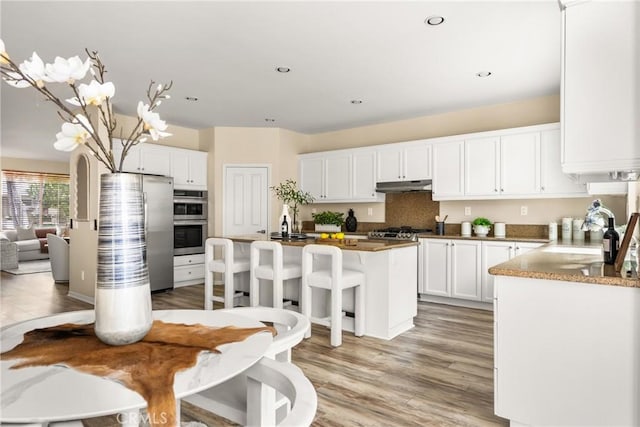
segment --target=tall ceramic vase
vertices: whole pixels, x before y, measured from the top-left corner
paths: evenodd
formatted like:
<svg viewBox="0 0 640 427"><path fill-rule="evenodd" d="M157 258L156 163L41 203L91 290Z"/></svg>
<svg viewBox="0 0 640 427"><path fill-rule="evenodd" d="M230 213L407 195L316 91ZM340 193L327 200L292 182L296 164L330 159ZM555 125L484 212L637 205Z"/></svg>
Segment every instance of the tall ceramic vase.
<svg viewBox="0 0 640 427"><path fill-rule="evenodd" d="M97 278L95 300L95 332L100 340L111 345L124 345L140 341L151 328L152 320L150 287L146 256L145 221L144 203L142 189L142 179L141 175L122 173L109 173L101 175L98 232L98 253Z"/></svg>

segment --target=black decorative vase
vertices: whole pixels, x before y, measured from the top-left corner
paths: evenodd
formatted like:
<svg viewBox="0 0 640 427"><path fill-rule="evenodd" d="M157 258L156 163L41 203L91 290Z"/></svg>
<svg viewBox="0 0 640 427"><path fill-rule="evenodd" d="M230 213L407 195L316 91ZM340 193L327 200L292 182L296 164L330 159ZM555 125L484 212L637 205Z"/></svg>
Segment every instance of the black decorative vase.
<svg viewBox="0 0 640 427"><path fill-rule="evenodd" d="M357 228L357 220L352 209L349 209L347 218L345 220L345 227L347 232L355 232Z"/></svg>

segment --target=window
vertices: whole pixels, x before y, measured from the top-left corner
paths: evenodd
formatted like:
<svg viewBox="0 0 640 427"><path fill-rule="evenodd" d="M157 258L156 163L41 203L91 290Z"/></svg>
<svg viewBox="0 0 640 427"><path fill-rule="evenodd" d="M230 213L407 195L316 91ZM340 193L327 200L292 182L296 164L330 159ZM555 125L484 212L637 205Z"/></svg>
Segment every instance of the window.
<svg viewBox="0 0 640 427"><path fill-rule="evenodd" d="M69 176L65 175L9 171L4 170L2 174L2 229L14 229L18 227L41 226L66 226L69 218Z"/></svg>

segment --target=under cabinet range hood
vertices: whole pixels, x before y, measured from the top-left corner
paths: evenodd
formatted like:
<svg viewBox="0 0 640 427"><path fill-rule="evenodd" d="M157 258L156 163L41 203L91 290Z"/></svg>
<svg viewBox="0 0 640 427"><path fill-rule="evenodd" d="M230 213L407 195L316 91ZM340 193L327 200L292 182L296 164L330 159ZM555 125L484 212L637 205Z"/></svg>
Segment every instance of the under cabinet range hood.
<svg viewBox="0 0 640 427"><path fill-rule="evenodd" d="M385 193L391 193L414 192L419 191L424 192L428 192L432 191L432 180L414 180L412 181L382 182L376 183L376 192Z"/></svg>

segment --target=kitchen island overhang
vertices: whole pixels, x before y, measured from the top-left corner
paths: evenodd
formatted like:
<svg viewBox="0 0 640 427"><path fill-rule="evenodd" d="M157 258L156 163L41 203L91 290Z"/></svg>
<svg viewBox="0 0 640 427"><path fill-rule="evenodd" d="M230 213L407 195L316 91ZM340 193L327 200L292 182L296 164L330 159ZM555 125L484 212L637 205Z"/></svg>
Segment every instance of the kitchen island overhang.
<svg viewBox="0 0 640 427"><path fill-rule="evenodd" d="M417 314L417 283L418 243L411 241L373 241L362 239L354 245L335 244L343 250L343 268L364 272L366 279L364 288L365 300L365 336L389 340L414 327L414 318ZM285 262L294 262L301 263L302 249L305 245L318 243L315 238L305 240L281 241ZM236 256L249 256L251 242L269 240L266 235L252 235L248 236L227 236L233 241ZM313 315L321 318L329 313L329 294L320 289L312 289ZM343 320L343 329L353 332L354 328L353 318L349 314L354 312L354 297L353 290L345 290L343 294L343 310L348 314ZM284 286L284 298L299 304L300 279L285 280ZM236 274L236 288L248 292L248 273ZM260 301L267 305L271 300L271 285L260 286Z"/></svg>

